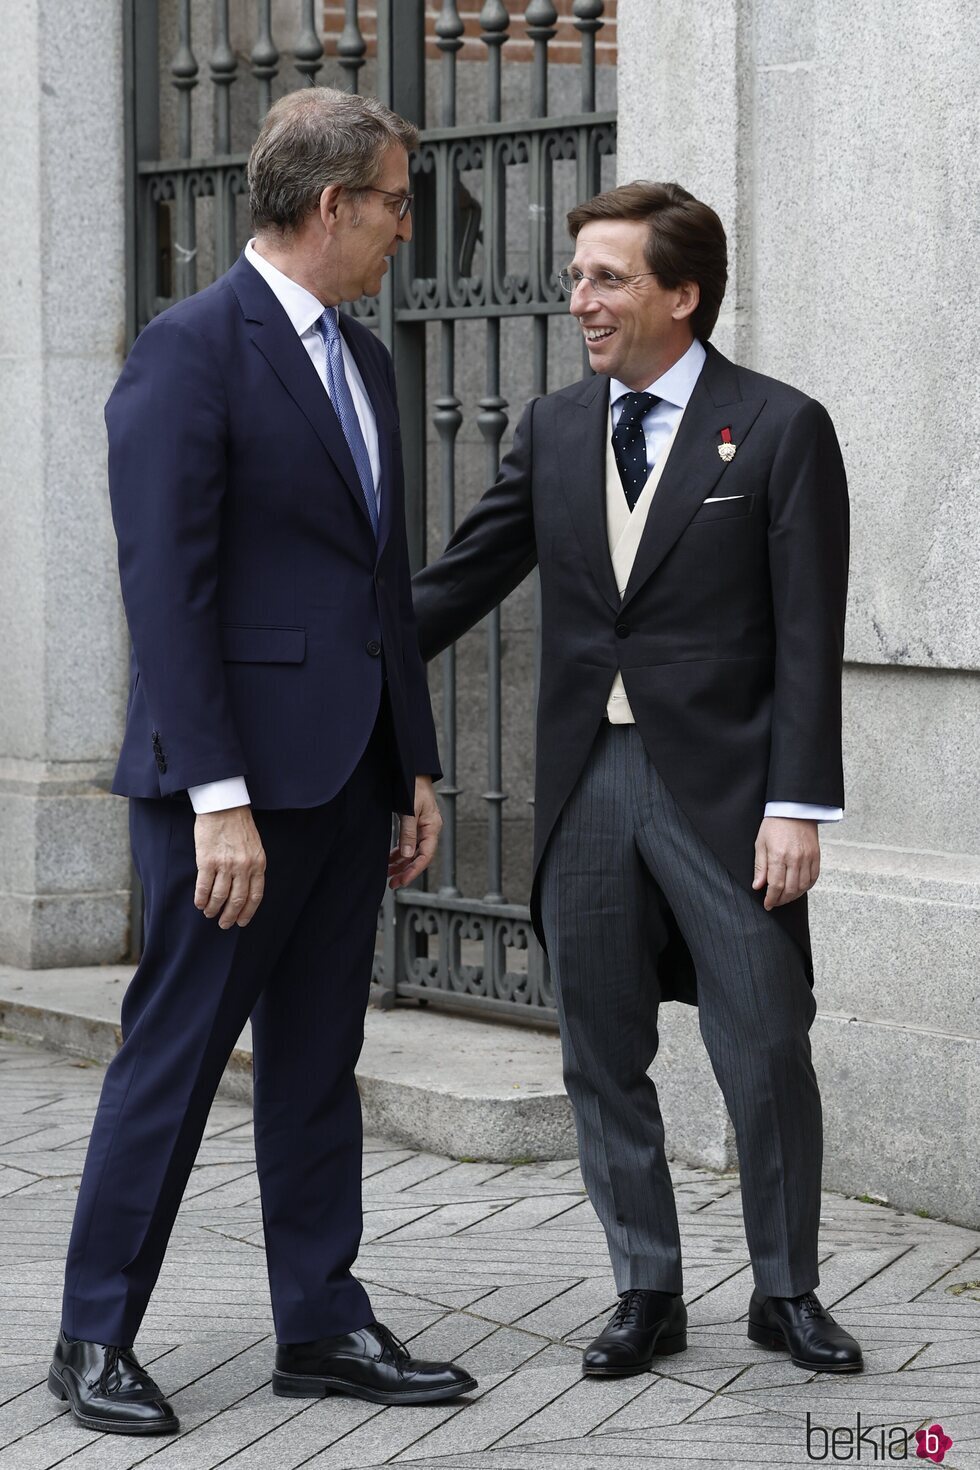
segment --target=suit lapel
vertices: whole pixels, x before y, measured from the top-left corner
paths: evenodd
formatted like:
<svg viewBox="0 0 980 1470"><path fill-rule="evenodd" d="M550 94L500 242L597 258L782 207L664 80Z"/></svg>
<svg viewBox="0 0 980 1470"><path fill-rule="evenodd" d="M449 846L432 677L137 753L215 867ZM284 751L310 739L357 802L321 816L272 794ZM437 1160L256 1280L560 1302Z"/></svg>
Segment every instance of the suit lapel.
<svg viewBox="0 0 980 1470"><path fill-rule="evenodd" d="M609 379L600 374L585 381L578 396L562 399L563 420L558 441L558 455L561 472L559 478L584 555L599 589L612 608L618 610L620 599L609 553L605 503L606 454L609 422Z"/></svg>
<svg viewBox="0 0 980 1470"><path fill-rule="evenodd" d="M710 496L727 468L717 452L722 428L729 427L736 447L740 445L766 400L762 397L747 399L741 398L735 366L709 345L705 362L686 409L649 512L622 603L624 608L664 560L706 497Z"/></svg>
<svg viewBox="0 0 980 1470"><path fill-rule="evenodd" d="M359 477L339 420L320 379L300 339L275 295L257 271L242 256L229 273L229 280L243 310L249 335L287 391L307 418L358 505L369 528L371 524Z"/></svg>

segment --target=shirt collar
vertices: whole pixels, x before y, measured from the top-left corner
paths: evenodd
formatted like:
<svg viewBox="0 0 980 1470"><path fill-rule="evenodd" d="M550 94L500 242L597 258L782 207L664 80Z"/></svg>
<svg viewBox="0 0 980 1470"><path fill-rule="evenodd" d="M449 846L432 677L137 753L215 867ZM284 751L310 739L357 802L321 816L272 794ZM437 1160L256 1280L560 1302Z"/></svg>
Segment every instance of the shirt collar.
<svg viewBox="0 0 980 1470"><path fill-rule="evenodd" d="M322 303L304 287L274 266L254 249L254 239L250 239L245 246L244 253L246 260L254 267L267 283L286 313L295 331L301 336L311 330L319 320L325 309Z"/></svg>
<svg viewBox="0 0 980 1470"><path fill-rule="evenodd" d="M699 340L695 339L685 353L662 375L648 386L645 390L665 402L682 409L686 408L706 359L706 350ZM610 404L614 403L624 394L631 391L624 383L613 378L610 382Z"/></svg>

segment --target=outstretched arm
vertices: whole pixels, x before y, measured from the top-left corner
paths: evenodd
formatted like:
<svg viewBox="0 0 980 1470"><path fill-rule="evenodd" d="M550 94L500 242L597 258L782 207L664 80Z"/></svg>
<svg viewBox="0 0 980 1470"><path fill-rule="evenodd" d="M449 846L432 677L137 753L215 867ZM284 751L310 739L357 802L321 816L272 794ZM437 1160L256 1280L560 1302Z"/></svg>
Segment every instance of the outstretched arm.
<svg viewBox="0 0 980 1470"><path fill-rule="evenodd" d="M516 428L513 445L501 464L497 480L462 522L442 555L413 578L413 595L422 657L428 661L455 641L519 585L537 564L531 489L534 400L526 408Z"/></svg>

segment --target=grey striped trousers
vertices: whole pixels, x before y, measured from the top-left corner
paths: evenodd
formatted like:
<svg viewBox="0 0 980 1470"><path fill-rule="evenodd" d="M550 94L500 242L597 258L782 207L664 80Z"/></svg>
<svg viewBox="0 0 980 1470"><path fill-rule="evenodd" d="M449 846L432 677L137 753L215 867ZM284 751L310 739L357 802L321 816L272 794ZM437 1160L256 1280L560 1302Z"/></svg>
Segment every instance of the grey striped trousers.
<svg viewBox="0 0 980 1470"><path fill-rule="evenodd" d="M658 958L667 938L666 915L672 913L692 954L697 971L700 1031L735 1129L740 1168L743 1213L755 1283L766 1295L795 1296L818 1285L817 1252L822 1154L821 1106L807 1035L816 1009L798 948L759 903L734 880L682 813L659 777L635 726L604 723L585 769L553 832L541 869L541 914L554 979L562 1039L565 1082L574 1110L584 1182L605 1231L618 1291L634 1287L682 1292L680 1239L656 1087L647 1074L658 1047Z"/></svg>

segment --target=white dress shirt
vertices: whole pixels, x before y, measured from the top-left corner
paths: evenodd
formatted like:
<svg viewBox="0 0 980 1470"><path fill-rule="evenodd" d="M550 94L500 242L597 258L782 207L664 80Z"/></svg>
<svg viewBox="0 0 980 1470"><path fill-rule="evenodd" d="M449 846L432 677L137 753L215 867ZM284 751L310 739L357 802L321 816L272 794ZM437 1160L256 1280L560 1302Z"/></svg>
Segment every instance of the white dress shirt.
<svg viewBox="0 0 980 1470"><path fill-rule="evenodd" d="M660 399L643 418L648 474L661 468L660 459L669 450L706 359L706 352L700 341L696 339L683 356L644 390ZM815 820L821 822L835 822L843 818L843 809L795 802L769 801L765 808L765 816ZM610 696L610 717L617 723L632 722L632 715L618 674ZM623 411L622 397L631 389L619 380L610 379L610 435L615 429ZM651 495L638 501L633 513L639 512L644 517L648 513Z"/></svg>
<svg viewBox="0 0 980 1470"><path fill-rule="evenodd" d="M326 345L317 326L325 307L312 293L278 269L256 252L253 240L249 240L244 249L245 260L259 272L279 301L310 358L327 393ZM341 342L345 372L370 461L376 497L380 498L380 456L376 420L371 403L355 361L343 336ZM195 813L201 814L251 804L244 776L238 775L188 788L188 793Z"/></svg>

